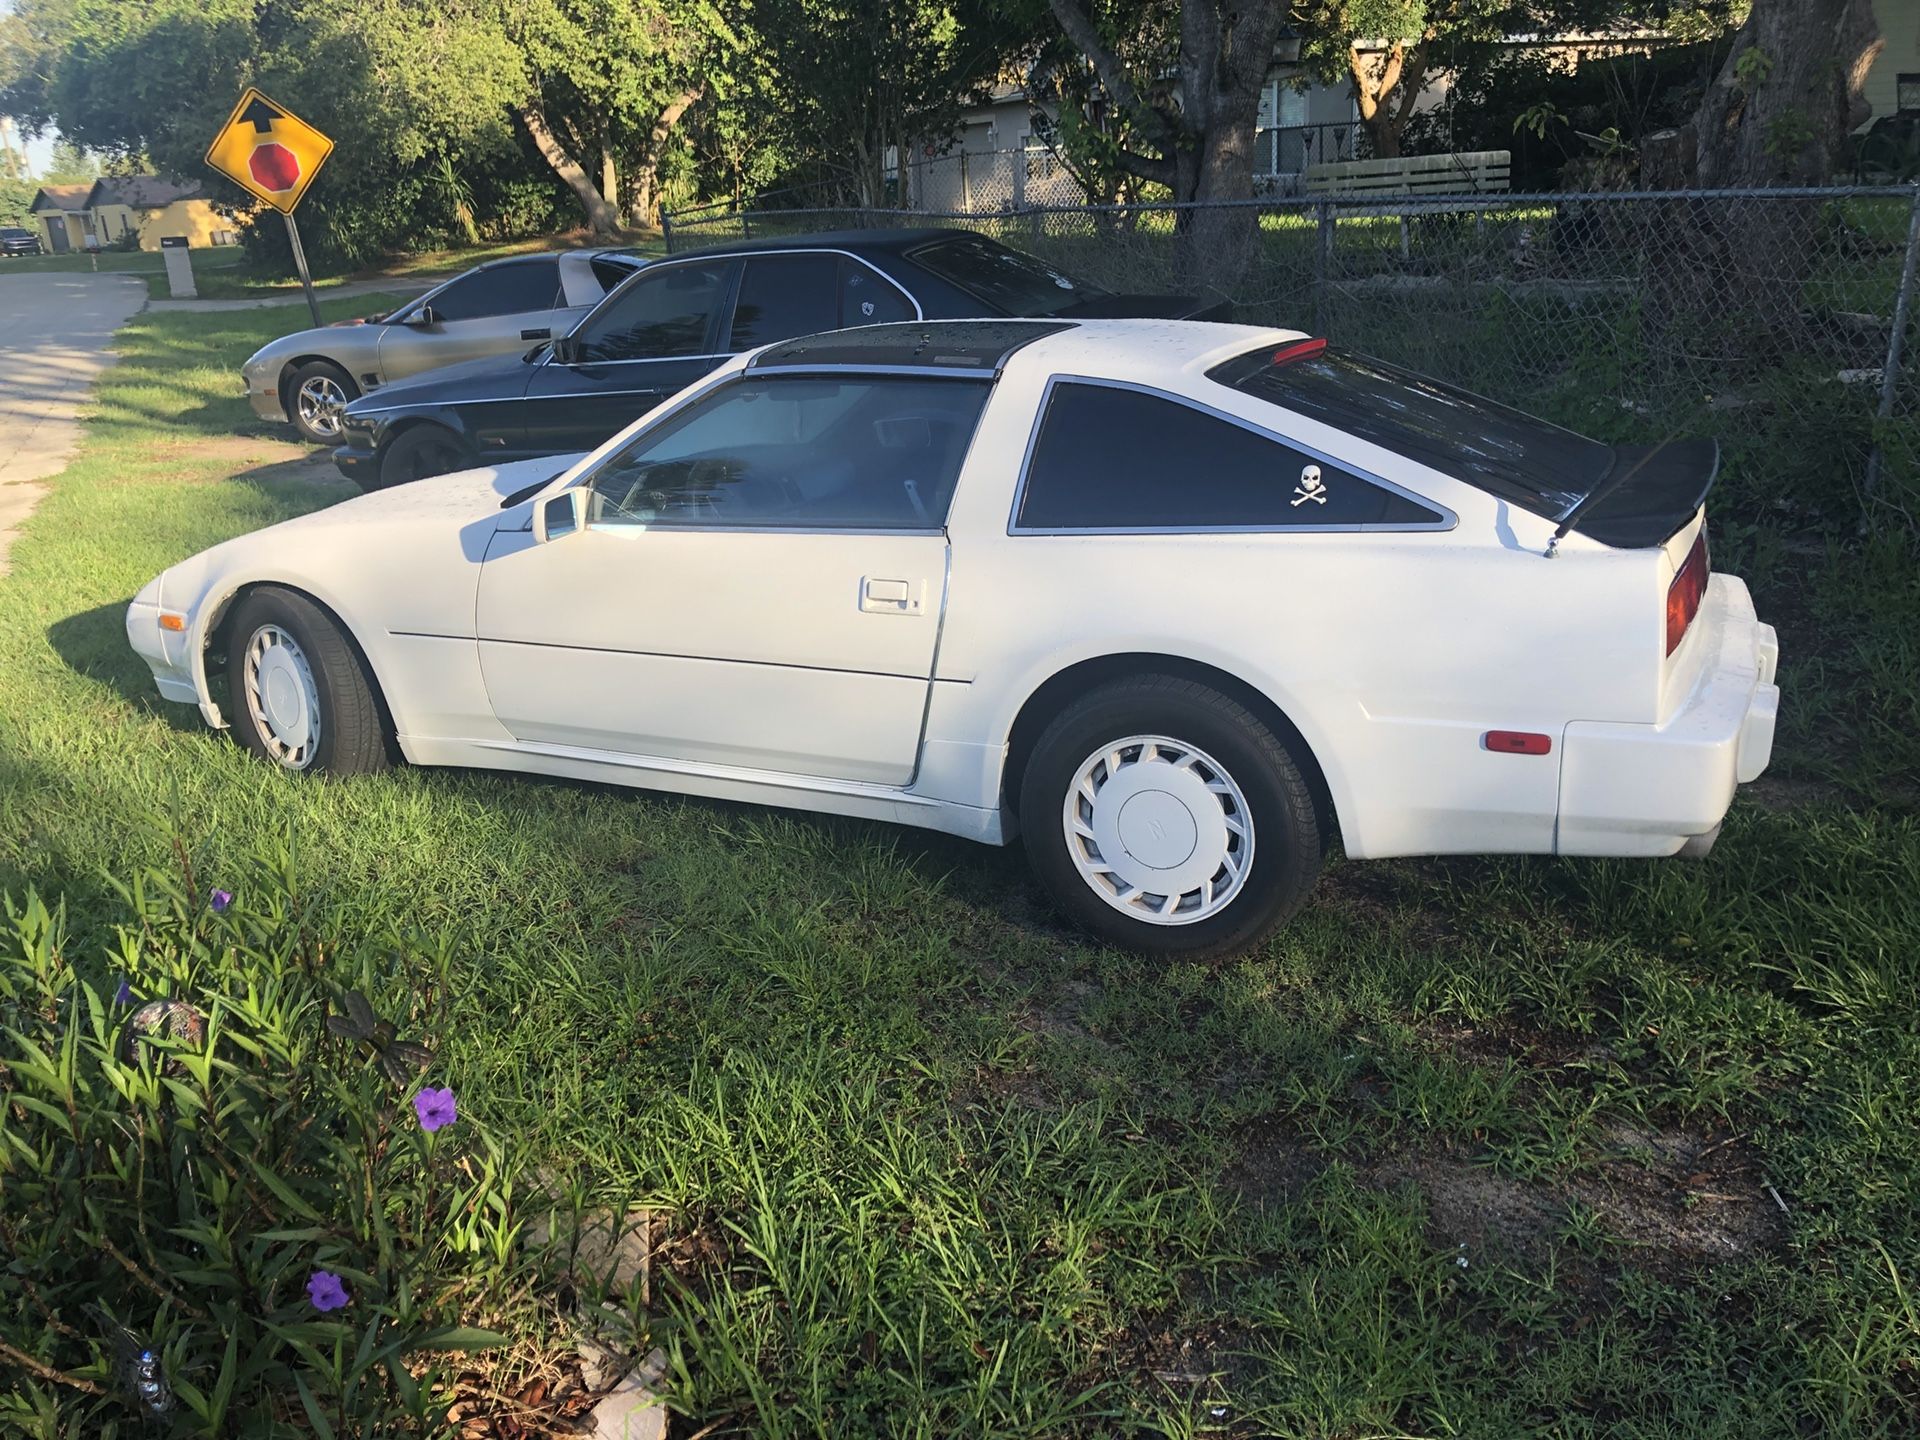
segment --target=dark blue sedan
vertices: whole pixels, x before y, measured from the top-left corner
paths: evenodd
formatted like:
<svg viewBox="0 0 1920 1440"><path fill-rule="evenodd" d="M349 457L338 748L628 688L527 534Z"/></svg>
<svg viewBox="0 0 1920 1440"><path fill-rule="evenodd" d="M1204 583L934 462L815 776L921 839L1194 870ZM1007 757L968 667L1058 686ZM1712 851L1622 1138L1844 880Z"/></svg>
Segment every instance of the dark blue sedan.
<svg viewBox="0 0 1920 1440"><path fill-rule="evenodd" d="M1228 318L1225 304L1193 296L1116 296L973 231L920 228L852 231L735 243L652 262L611 293L568 334L519 356L457 365L370 392L346 407L336 460L341 470L367 490L477 465L593 449L649 409L740 351L796 336L869 324L994 316L1101 318Z"/></svg>

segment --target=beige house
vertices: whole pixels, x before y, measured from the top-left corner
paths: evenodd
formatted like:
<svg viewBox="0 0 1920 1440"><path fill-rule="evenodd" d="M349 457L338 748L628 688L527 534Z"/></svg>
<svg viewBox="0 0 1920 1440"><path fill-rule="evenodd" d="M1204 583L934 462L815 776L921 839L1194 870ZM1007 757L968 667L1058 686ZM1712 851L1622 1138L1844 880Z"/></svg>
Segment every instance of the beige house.
<svg viewBox="0 0 1920 1440"><path fill-rule="evenodd" d="M232 220L215 209L197 181L147 175L139 176L105 176L90 183L42 186L29 207L52 254L124 243L127 236L136 236L140 250L158 250L164 238L184 238L194 247L237 243Z"/></svg>

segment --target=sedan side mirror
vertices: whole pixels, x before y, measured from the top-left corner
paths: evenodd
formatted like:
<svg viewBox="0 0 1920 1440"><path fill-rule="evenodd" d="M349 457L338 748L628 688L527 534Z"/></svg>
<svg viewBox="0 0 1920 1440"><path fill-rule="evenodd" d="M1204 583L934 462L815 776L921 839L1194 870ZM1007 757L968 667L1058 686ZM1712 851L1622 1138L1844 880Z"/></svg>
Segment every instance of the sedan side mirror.
<svg viewBox="0 0 1920 1440"><path fill-rule="evenodd" d="M440 322L440 317L430 305L424 305L402 322L410 327L427 328L432 327Z"/></svg>
<svg viewBox="0 0 1920 1440"><path fill-rule="evenodd" d="M583 486L574 486L541 502L534 514L534 532L536 541L544 545L586 528L588 489Z"/></svg>

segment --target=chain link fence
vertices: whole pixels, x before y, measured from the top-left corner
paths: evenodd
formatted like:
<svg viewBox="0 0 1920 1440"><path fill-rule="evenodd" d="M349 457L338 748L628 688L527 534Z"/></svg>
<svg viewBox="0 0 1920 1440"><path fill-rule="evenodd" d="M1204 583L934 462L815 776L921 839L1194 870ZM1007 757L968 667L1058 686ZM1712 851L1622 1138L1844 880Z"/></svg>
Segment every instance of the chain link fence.
<svg viewBox="0 0 1920 1440"><path fill-rule="evenodd" d="M944 225L974 228L1114 292L1216 292L1232 302L1236 320L1299 329L1479 391L1602 438L1630 442L1706 432L1723 443L1722 497L1751 519L1793 527L1913 524L1920 507L1920 382L1910 357L1920 188L1868 187L1846 189L1289 199L1227 207L1038 205L996 213L844 209L712 213L668 218L668 247L675 252L723 241L848 228Z"/></svg>

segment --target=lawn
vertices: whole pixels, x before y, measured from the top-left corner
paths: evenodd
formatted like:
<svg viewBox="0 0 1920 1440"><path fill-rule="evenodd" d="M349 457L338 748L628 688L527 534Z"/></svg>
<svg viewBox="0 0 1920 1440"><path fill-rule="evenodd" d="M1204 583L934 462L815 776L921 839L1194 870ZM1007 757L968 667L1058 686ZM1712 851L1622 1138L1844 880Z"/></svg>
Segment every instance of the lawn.
<svg viewBox="0 0 1920 1440"><path fill-rule="evenodd" d="M315 288L322 291L345 283L388 278L426 281L441 279L490 260L551 249L572 249L601 244L582 231L487 244L478 247L430 251L394 257L385 263L350 273L314 276ZM302 290L296 274L266 274L248 264L245 249L235 246L193 249L192 259L199 299L298 298ZM8 257L0 261L0 274L99 270L136 274L147 283L153 299L170 299L163 257L158 252L105 250L94 256L81 253ZM646 254L664 253L664 244L655 236L626 241Z"/></svg>
<svg viewBox="0 0 1920 1440"><path fill-rule="evenodd" d="M1154 964L1092 946L1054 922L1018 857L886 827L487 774L406 770L348 783L303 783L270 771L154 693L120 626L126 598L161 567L220 539L341 499L344 491L252 462L236 364L297 311L137 317L124 333L81 453L25 528L0 591L0 890L64 901L69 961L106 975L131 902L112 882L150 866L234 890L236 915L293 915L387 1012L417 1012L465 1118L498 1137L527 1181L657 1211L667 1238L636 1322L671 1354L677 1434L1007 1436L1908 1436L1920 1429L1920 1024L1920 749L1920 556L1906 536L1823 541L1730 517L1716 531L1715 563L1745 571L1783 635L1784 727L1774 773L1737 803L1714 854L1698 864L1528 860L1334 864L1303 917L1257 953L1219 968ZM37 1434L82 1434L76 1410L45 1409Z"/></svg>

